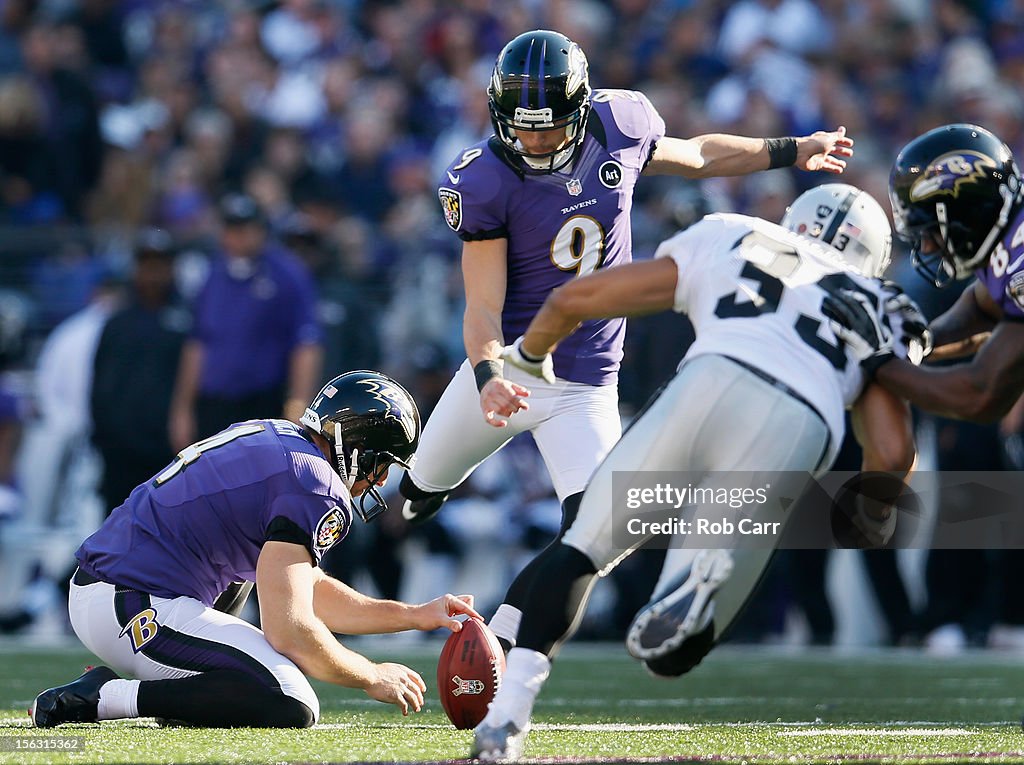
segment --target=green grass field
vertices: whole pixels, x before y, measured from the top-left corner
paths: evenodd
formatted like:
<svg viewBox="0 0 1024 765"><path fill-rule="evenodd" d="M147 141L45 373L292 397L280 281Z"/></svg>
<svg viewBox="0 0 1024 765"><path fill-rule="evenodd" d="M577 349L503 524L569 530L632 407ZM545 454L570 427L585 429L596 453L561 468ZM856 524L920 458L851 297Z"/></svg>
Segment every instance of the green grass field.
<svg viewBox="0 0 1024 765"><path fill-rule="evenodd" d="M653 680L617 646L569 645L558 662L539 701L526 752L528 758L560 762L603 761L690 761L788 763L819 762L1024 762L1024 736L1018 722L1024 707L1024 659L993 653L974 653L952 659L929 659L912 652L852 653L721 648L688 677L675 681ZM360 694L316 683L323 710L319 726L303 731L160 729L149 720L70 726L41 731L29 727L25 710L39 689L74 678L93 658L81 649L32 648L3 643L0 647L0 751L0 763L180 763L184 762L265 763L456 760L467 756L472 733L454 730L446 720L433 687L424 712L406 718ZM386 654L418 669L432 686L439 643ZM81 736L82 752L31 751L34 736ZM358 648L381 660L381 656L361 642Z"/></svg>

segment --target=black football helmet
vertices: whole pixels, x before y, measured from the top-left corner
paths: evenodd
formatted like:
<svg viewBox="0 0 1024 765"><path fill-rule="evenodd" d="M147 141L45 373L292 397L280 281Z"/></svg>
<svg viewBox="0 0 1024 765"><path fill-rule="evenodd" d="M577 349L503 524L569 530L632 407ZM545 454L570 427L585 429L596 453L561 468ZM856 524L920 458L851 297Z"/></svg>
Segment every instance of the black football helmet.
<svg viewBox="0 0 1024 765"><path fill-rule="evenodd" d="M900 151L890 175L889 190L897 236L911 245L913 262L919 273L939 287L971 276L974 270L984 266L1021 200L1021 176L1008 146L985 128L968 124L951 124L931 130L910 142ZM922 254L922 242L927 235L940 245L936 253Z"/></svg>
<svg viewBox="0 0 1024 765"><path fill-rule="evenodd" d="M489 108L495 133L511 157L522 159L527 171L546 173L554 172L569 163L575 156L582 142L590 106L590 90L587 59L581 48L561 33L543 30L535 30L521 34L508 43L498 55L488 90ZM529 154L516 139L516 131L536 131L564 128L568 142L564 147L542 154Z"/></svg>
<svg viewBox="0 0 1024 765"><path fill-rule="evenodd" d="M393 463L410 469L420 434L420 417L416 404L404 387L391 378L378 372L362 370L339 375L324 386L300 419L300 423L311 431L322 436L330 443L336 469L349 490L359 480L369 480L370 487L360 496L357 511L365 523L388 509L373 480ZM373 498L374 505L366 507L367 495Z"/></svg>

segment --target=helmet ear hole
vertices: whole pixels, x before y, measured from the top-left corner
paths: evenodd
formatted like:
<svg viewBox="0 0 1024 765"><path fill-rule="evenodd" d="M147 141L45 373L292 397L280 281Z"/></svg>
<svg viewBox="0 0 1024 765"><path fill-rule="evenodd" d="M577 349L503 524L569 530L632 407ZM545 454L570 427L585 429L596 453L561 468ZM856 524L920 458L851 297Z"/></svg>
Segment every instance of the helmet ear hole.
<svg viewBox="0 0 1024 765"><path fill-rule="evenodd" d="M358 471L357 476L368 479L372 476L377 468L378 456L376 452L367 450L358 455Z"/></svg>

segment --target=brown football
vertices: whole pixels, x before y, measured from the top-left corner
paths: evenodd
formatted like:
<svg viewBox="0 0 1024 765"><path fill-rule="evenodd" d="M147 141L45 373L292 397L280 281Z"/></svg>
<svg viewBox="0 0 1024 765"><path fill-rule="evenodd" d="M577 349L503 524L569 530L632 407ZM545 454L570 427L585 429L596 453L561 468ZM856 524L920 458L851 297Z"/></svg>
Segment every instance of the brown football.
<svg viewBox="0 0 1024 765"><path fill-rule="evenodd" d="M449 636L440 654L437 671L438 691L445 713L457 729L472 729L483 719L499 685L505 669L505 658L497 638L488 626L478 619L471 618L463 622L462 630Z"/></svg>

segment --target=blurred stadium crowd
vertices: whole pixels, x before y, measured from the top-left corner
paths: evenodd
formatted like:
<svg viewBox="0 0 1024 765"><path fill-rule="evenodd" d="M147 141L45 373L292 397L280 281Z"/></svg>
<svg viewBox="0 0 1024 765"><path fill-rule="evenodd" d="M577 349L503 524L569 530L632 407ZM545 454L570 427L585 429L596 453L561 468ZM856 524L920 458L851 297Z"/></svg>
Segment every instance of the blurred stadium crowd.
<svg viewBox="0 0 1024 765"><path fill-rule="evenodd" d="M70 553L110 508L99 497L104 469L92 444L104 428L171 455L169 437L146 429L165 428L173 375L154 375L137 385L139 395L97 403L92 378L125 378L132 361L95 354L104 324L134 298L154 297L161 320L131 325L163 345L151 369L174 368L192 302L224 245L224 229L252 220L220 204L226 194L242 192L255 201L269 238L303 259L317 289L316 314L323 330L324 377L356 368L379 368L408 384L426 415L462 357L460 242L446 227L435 196L436 179L458 151L491 133L485 89L496 52L513 36L529 28L557 28L588 52L594 87L640 89L650 96L674 136L724 132L755 136L797 135L845 124L857 147L843 179L885 200L888 169L899 146L928 128L952 121L976 122L990 128L1016 151L1024 151L1024 4L1013 0L488 0L3 0L0 4L0 557L0 630L30 632L59 610L59 582L71 565ZM531 441L519 439L476 474L435 525L410 531L396 513L347 541L337 570L345 576L370 576L380 593L424 598L461 577L494 603L518 566L557 527L558 505ZM1024 616L1002 585L1016 579L1017 555L971 551L919 564L924 592L882 610L884 624L873 641L949 647L992 644L1020 634ZM676 178L648 178L638 185L633 216L635 258L649 257L659 241L709 211L739 211L778 221L795 194L825 179L789 170L691 184ZM803 638L826 644L837 638L824 584L825 553L811 558L784 555L744 636L755 641L785 632L788 613L803 611ZM1021 406L998 427L922 422L923 449L941 469L1023 469ZM626 418L674 368L691 337L685 318L658 316L631 322L620 388ZM621 568L585 633L613 637L653 584L639 571ZM931 291L897 252L893 274L935 316L956 297ZM170 246L153 244L151 226L168 232ZM901 574L891 557L876 581Z"/></svg>

